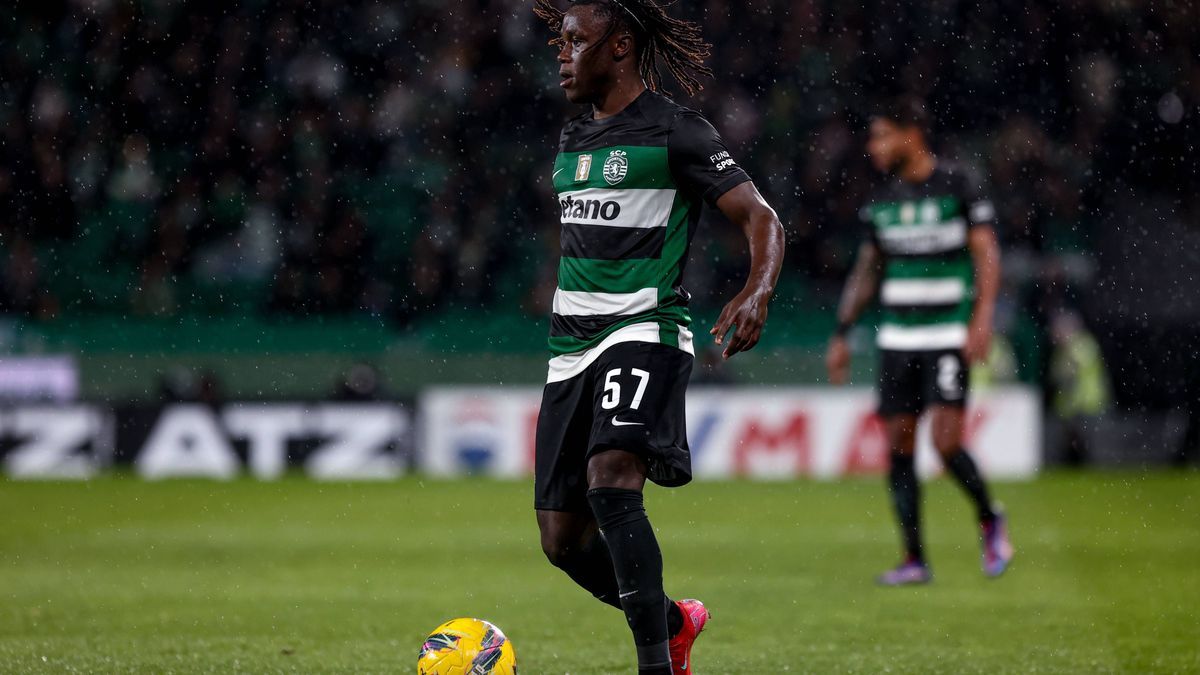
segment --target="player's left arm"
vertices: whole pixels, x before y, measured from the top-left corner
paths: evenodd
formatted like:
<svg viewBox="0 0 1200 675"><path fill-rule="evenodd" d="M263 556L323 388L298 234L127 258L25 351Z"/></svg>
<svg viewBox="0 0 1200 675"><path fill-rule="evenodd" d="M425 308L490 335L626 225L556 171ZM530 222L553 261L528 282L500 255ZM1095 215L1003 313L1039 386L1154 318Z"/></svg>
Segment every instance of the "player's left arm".
<svg viewBox="0 0 1200 675"><path fill-rule="evenodd" d="M1000 283L1000 251L994 227L989 223L973 225L968 233L968 246L973 263L976 285L976 296L970 321L967 341L964 350L964 357L970 364L986 359L989 350L993 331L994 311Z"/></svg>
<svg viewBox="0 0 1200 675"><path fill-rule="evenodd" d="M976 295L968 328L967 340L963 350L963 355L968 364L983 361L987 357L992 339L994 311L1000 283L1000 253L996 232L996 214L993 202L987 197L984 177L968 165L964 165L956 172L959 179L959 199L965 206L965 216L969 227L967 243L974 270Z"/></svg>
<svg viewBox="0 0 1200 675"><path fill-rule="evenodd" d="M743 289L724 308L710 333L715 336L717 344L725 344L725 337L731 327L735 328L723 352L723 357L727 359L739 352L751 349L758 343L768 314L768 304L773 295L781 267L784 253L784 230L776 212L768 205L752 182L747 181L740 184L722 195L716 202L717 208L731 221L741 227L748 241L751 259L750 274Z"/></svg>
<svg viewBox="0 0 1200 675"><path fill-rule="evenodd" d="M683 188L719 210L731 221L742 228L749 243L751 258L751 270L745 286L723 309L717 322L710 331L718 345L724 345L723 357L727 359L739 352L753 348L759 340L767 317L768 304L773 294L782 263L784 248L783 228L776 213L765 201L746 173L733 158L715 128L697 112L683 111L674 121L668 140L668 152L674 176Z"/></svg>

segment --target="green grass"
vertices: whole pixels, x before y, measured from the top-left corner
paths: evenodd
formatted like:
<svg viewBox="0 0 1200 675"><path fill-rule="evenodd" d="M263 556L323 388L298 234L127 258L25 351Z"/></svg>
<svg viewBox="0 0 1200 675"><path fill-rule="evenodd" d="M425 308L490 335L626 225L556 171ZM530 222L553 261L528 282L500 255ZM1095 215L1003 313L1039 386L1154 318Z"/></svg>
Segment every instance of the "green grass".
<svg viewBox="0 0 1200 675"><path fill-rule="evenodd" d="M501 625L515 643L524 674L632 673L630 641L620 613L597 603L545 562L538 548L529 484L476 481L342 485L291 479L277 483L140 482L125 477L78 484L0 483L0 672L413 672L418 645L427 631L455 615L479 615ZM651 490L648 505L664 548L668 593L704 598L716 616L693 653L698 673L1012 673L1200 672L1200 474L1113 474L1051 475L1034 483L1001 485L996 490L1008 505L1019 556L1007 577L989 582L979 575L974 528L965 502L950 483L938 480L927 489L926 512L935 583L920 589L875 589L870 578L896 558L895 537L881 483L699 483L680 490Z"/></svg>

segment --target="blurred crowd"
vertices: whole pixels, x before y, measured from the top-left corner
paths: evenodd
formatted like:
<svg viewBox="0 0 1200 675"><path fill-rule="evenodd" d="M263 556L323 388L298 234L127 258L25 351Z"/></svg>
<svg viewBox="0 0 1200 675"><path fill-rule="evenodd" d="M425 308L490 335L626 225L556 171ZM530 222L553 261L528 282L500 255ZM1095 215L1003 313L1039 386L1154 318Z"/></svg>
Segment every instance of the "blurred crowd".
<svg viewBox="0 0 1200 675"><path fill-rule="evenodd" d="M246 285L257 290L242 301L267 314L370 313L406 323L454 303L544 310L552 285L557 234L548 177L561 121L573 112L557 89L550 37L523 0L249 0L242 2L171 0L73 0L22 4L0 27L0 303L6 312L45 318L88 310L88 294L64 304L54 290L124 271L130 281L114 310L158 316L186 310L188 283ZM701 21L712 43L715 77L691 105L707 113L789 227L789 281L830 298L851 261L858 235L854 213L874 177L861 151L866 118L877 100L902 91L925 96L936 119L940 152L975 164L991 175L1011 280L1049 280L1028 307L1053 304L1092 275L1094 239L1116 200L1134 208L1157 199L1195 223L1200 85L1200 4L1091 0L860 2L773 0L751 3L710 0L681 3L676 11ZM698 238L696 257L705 273L690 275L699 300L736 282L744 265L740 234L714 220ZM58 257L84 240L97 241L91 275Z"/></svg>

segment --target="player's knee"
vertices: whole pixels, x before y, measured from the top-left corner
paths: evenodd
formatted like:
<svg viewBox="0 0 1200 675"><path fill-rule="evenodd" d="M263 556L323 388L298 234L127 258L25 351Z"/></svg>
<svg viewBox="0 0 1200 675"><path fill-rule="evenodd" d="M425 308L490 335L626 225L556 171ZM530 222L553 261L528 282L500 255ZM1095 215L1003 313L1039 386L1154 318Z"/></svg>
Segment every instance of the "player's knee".
<svg viewBox="0 0 1200 675"><path fill-rule="evenodd" d="M904 434L895 434L889 436L889 453L894 456L912 457L915 453L915 440L912 435Z"/></svg>
<svg viewBox="0 0 1200 675"><path fill-rule="evenodd" d="M885 429L890 455L912 456L915 450L916 422L915 416L900 415L885 419Z"/></svg>
<svg viewBox="0 0 1200 675"><path fill-rule="evenodd" d="M939 429L935 428L932 437L933 446L940 456L945 457L951 456L961 448L961 437L955 430L947 429Z"/></svg>
<svg viewBox="0 0 1200 675"><path fill-rule="evenodd" d="M569 558L567 547L562 546L557 543L549 543L543 542L543 551L549 563L553 566L559 568L564 568Z"/></svg>
<svg viewBox="0 0 1200 675"><path fill-rule="evenodd" d="M593 455L588 464L588 483L590 488L613 488L633 490L640 490L644 484L646 475L645 461L633 453L619 450L607 450Z"/></svg>
<svg viewBox="0 0 1200 675"><path fill-rule="evenodd" d="M571 542L565 537L560 536L555 533L542 532L541 543L543 552L550 564L556 567L562 568L567 564L573 551L575 550L575 542Z"/></svg>
<svg viewBox="0 0 1200 675"><path fill-rule="evenodd" d="M941 457L950 457L959 451L960 445L957 440L941 439L935 439L934 443L934 447Z"/></svg>

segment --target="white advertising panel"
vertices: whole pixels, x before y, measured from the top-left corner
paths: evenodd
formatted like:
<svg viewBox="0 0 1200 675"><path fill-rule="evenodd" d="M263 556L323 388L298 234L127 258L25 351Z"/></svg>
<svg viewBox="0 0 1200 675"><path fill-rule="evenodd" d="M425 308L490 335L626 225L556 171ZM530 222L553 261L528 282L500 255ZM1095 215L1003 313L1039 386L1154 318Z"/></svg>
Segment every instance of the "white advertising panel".
<svg viewBox="0 0 1200 675"><path fill-rule="evenodd" d="M877 398L870 389L790 388L695 388L689 391L687 407L689 441L697 478L745 477L764 480L785 480L800 477L831 479L849 475L881 473L887 465L887 448L882 425L874 413ZM438 476L478 474L519 478L532 473L535 430L541 395L541 388L445 388L428 389L420 401L421 432L418 443L418 459L425 472ZM1036 393L1025 387L994 388L974 398L968 412L965 444L990 478L1025 479L1035 476L1041 465L1041 412ZM941 470L925 424L919 431L918 468L927 476Z"/></svg>

